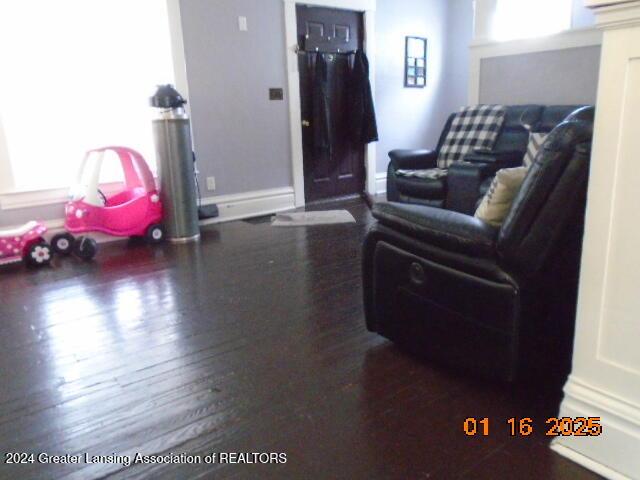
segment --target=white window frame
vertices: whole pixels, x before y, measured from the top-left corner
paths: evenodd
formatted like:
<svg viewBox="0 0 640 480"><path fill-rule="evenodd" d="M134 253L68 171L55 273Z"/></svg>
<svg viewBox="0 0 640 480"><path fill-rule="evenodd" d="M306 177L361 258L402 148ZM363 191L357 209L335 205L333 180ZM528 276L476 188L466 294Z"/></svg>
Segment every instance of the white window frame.
<svg viewBox="0 0 640 480"><path fill-rule="evenodd" d="M6 155L6 161L0 161L0 210L10 210L65 203L68 199L69 188L56 188L32 190L16 189L13 182L13 176L11 163ZM180 6L180 0L165 0L167 4L173 64L176 87L188 102L189 94ZM118 183L100 184L104 192L117 191ZM0 148L4 148L4 133L0 123Z"/></svg>
<svg viewBox="0 0 640 480"><path fill-rule="evenodd" d="M496 0L494 9L490 35L492 40L500 42L506 42L519 40L523 39L542 38L546 36L554 35L571 30L573 25L572 24L573 15L575 7L573 0L562 0L566 3L560 8L567 10L563 12L567 17L563 20L566 20L566 26L560 30L529 35L509 37L501 37L498 30L502 27L499 22L500 6L501 2L512 2L515 0ZM538 2L535 0L524 0L534 7L538 7ZM553 0L554 2L558 2L560 0Z"/></svg>

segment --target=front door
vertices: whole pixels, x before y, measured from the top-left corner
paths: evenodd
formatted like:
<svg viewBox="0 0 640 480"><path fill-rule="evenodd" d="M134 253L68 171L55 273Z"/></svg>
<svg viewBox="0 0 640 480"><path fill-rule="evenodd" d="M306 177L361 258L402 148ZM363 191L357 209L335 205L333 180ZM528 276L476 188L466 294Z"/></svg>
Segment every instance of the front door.
<svg viewBox="0 0 640 480"><path fill-rule="evenodd" d="M360 194L364 191L365 173L364 145L354 142L349 127L349 73L354 51L363 47L363 36L364 30L362 13L340 10L298 5L297 10L297 30L299 42L299 63L302 117L305 193L305 200L309 202L333 197Z"/></svg>

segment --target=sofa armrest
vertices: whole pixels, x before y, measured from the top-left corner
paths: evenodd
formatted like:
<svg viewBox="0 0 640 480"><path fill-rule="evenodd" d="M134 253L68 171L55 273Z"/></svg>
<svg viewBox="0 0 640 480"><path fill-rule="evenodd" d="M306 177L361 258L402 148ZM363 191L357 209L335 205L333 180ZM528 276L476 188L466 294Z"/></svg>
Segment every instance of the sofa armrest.
<svg viewBox="0 0 640 480"><path fill-rule="evenodd" d="M437 152L430 150L394 150L389 153L390 161L395 170L404 169L413 169L411 170L436 168L438 155Z"/></svg>
<svg viewBox="0 0 640 480"><path fill-rule="evenodd" d="M480 191L481 184L488 178L496 174L498 168L496 164L480 163L456 162L449 167L447 179L447 196L445 204L446 209L469 215L473 215L476 209Z"/></svg>
<svg viewBox="0 0 640 480"><path fill-rule="evenodd" d="M472 153L465 156L463 161L470 163L495 165L497 171L497 169L521 166L523 162L524 153L519 151L497 151L477 150Z"/></svg>
<svg viewBox="0 0 640 480"><path fill-rule="evenodd" d="M498 229L474 217L456 212L425 206L403 204L383 202L375 205L372 211L374 217L382 224L417 239L449 251L463 254L490 258L495 256L495 247Z"/></svg>

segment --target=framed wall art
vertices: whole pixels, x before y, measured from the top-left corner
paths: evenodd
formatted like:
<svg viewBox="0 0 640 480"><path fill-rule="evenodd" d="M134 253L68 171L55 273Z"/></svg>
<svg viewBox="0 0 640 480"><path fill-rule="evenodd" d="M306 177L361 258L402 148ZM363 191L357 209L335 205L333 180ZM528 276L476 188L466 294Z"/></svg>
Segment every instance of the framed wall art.
<svg viewBox="0 0 640 480"><path fill-rule="evenodd" d="M405 87L410 88L423 88L426 86L427 62L427 39L421 37L407 36L405 46Z"/></svg>

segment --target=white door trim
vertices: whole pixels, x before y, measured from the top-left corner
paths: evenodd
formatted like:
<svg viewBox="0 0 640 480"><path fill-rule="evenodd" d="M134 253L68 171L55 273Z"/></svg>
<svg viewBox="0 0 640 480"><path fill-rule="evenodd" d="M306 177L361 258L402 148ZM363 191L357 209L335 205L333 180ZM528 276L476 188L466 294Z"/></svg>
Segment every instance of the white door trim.
<svg viewBox="0 0 640 480"><path fill-rule="evenodd" d="M300 78L298 68L298 59L296 48L298 42L297 38L296 5L300 4L364 12L364 48L370 63L370 78L372 91L375 98L375 22L376 0L283 0L284 4L288 88L290 129L293 181L296 207L301 207L305 205L302 129L301 120ZM366 148L365 156L366 170L365 190L368 195L376 195L376 143L371 143Z"/></svg>
<svg viewBox="0 0 640 480"><path fill-rule="evenodd" d="M189 90L186 65L184 38L182 26L180 0L166 0L167 4L171 42L171 47L174 70L174 77L176 88L180 93L188 102L185 107L189 113L190 109L189 96Z"/></svg>

